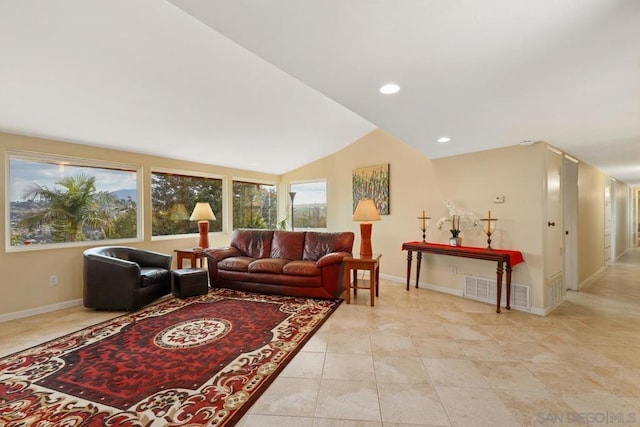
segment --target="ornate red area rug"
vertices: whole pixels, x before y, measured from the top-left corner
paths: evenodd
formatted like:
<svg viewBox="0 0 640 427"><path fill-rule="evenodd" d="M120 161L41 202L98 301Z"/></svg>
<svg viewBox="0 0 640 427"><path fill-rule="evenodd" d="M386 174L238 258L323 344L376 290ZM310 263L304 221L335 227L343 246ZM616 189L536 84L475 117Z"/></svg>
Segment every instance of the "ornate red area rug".
<svg viewBox="0 0 640 427"><path fill-rule="evenodd" d="M174 298L0 359L0 426L216 426L233 425L336 308L340 301L262 295L215 288L207 295L181 300Z"/></svg>

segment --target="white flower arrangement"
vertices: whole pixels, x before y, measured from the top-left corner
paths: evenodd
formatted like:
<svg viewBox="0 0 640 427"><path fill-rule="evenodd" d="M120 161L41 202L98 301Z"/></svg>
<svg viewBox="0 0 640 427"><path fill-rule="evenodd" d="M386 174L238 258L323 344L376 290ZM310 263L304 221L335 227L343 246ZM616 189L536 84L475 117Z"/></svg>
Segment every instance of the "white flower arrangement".
<svg viewBox="0 0 640 427"><path fill-rule="evenodd" d="M474 213L458 210L454 203L446 199L445 204L448 211L448 215L439 219L437 225L437 226L440 231L445 223L451 223L449 231L450 231L453 238L457 238L462 231L466 231L476 227L480 223L478 218Z"/></svg>

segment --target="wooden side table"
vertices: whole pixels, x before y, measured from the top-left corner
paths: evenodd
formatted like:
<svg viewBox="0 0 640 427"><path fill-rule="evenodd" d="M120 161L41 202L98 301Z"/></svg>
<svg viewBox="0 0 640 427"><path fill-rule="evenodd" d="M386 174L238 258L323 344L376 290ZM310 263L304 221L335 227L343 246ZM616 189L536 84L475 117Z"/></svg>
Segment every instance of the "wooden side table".
<svg viewBox="0 0 640 427"><path fill-rule="evenodd" d="M183 269L183 259L190 259L190 268L197 268L197 260L200 260L199 264L201 269L203 266L203 260L205 256L203 250L200 248L190 248L186 249L174 249L177 255L177 269Z"/></svg>
<svg viewBox="0 0 640 427"><path fill-rule="evenodd" d="M358 289L370 289L370 306L374 306L374 292L376 298L379 293L379 267L381 254L375 254L370 257L348 257L343 260L344 267L346 294L346 303L350 305L351 291L352 286L356 294ZM369 270L369 288L360 287L358 286L357 277L357 270ZM353 271L353 287L351 283L350 271Z"/></svg>

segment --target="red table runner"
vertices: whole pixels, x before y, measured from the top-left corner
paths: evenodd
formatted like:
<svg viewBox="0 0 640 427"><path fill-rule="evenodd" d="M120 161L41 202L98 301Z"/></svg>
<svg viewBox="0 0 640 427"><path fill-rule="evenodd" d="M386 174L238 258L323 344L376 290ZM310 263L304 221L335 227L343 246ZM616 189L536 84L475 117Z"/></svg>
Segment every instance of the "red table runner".
<svg viewBox="0 0 640 427"><path fill-rule="evenodd" d="M496 249L492 249L464 246L451 246L446 244L428 243L417 241L403 243L403 250L406 250L406 246L422 246L426 248L440 248L448 250L455 250L461 252L475 253L480 254L490 252L509 255L510 263L512 267L520 263L524 262L523 256L521 252L513 250Z"/></svg>

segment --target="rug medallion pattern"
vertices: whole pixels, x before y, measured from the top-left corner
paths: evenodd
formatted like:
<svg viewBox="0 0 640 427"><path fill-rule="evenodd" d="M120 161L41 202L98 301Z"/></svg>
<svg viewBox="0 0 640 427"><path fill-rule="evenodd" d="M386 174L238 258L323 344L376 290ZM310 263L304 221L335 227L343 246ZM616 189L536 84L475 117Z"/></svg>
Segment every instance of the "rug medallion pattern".
<svg viewBox="0 0 640 427"><path fill-rule="evenodd" d="M0 359L0 425L15 426L148 426L155 425L170 426L229 425L237 421L324 321L339 306L339 301L260 295L216 288L207 295L181 300L172 298L157 304Z"/></svg>

